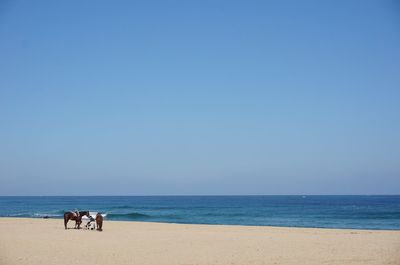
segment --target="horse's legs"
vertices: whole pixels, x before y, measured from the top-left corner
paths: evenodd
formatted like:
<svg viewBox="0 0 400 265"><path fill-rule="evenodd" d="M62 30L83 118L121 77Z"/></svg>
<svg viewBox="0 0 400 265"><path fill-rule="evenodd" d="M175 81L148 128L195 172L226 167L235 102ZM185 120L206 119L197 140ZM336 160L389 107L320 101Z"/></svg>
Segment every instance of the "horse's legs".
<svg viewBox="0 0 400 265"><path fill-rule="evenodd" d="M67 228L67 226L68 220L66 216L64 216L64 224L66 230Z"/></svg>
<svg viewBox="0 0 400 265"><path fill-rule="evenodd" d="M97 229L98 231L102 231L102 222L104 221L100 220L97 222L96 221L97 225Z"/></svg>
<svg viewBox="0 0 400 265"><path fill-rule="evenodd" d="M79 217L76 221L75 226L75 228L80 229L80 225L82 222L80 218Z"/></svg>

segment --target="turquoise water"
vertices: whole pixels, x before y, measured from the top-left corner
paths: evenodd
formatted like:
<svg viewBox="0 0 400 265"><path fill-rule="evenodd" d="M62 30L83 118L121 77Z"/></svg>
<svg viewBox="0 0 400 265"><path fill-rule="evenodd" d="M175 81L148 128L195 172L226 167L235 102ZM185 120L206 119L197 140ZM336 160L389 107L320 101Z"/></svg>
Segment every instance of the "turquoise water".
<svg viewBox="0 0 400 265"><path fill-rule="evenodd" d="M97 211L107 214L106 220L147 221L156 222L211 224L250 225L300 227L343 228L368 229L381 229L400 230L400 196L109 196L87 197L0 197L0 217L34 217L41 218L45 216L52 218L62 218L63 212L75 209Z"/></svg>

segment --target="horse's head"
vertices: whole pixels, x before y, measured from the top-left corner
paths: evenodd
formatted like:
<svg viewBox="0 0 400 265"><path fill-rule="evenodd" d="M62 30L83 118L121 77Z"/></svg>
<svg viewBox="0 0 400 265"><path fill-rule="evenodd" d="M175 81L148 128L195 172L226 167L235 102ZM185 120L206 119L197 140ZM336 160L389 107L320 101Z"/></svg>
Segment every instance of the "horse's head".
<svg viewBox="0 0 400 265"><path fill-rule="evenodd" d="M80 216L88 216L86 217L90 218L90 214L89 211L82 211L81 213L80 211Z"/></svg>

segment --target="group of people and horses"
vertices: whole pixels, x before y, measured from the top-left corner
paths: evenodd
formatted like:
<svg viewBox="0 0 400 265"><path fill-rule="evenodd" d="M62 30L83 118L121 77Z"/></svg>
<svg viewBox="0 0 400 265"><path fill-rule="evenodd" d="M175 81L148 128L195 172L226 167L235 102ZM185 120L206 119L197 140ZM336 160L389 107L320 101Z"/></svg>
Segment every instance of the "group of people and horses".
<svg viewBox="0 0 400 265"><path fill-rule="evenodd" d="M64 225L66 230L67 228L67 224L69 220L75 221L75 229L80 229L80 225L82 224L82 217L86 215L89 219L89 223L88 224L93 221L97 222L96 223L96 226L98 231L102 231L103 219L103 217L100 212L96 214L95 219L91 216L89 211L70 211L64 213Z"/></svg>

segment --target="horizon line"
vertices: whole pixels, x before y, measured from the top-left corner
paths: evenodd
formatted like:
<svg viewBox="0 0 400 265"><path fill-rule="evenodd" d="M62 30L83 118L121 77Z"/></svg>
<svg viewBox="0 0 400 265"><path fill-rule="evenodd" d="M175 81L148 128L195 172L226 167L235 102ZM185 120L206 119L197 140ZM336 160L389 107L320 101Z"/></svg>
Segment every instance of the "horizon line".
<svg viewBox="0 0 400 265"><path fill-rule="evenodd" d="M400 194L217 194L187 195L178 194L174 195L172 194L168 195L164 194L165 195L0 195L0 197L246 197L269 196L400 196Z"/></svg>

